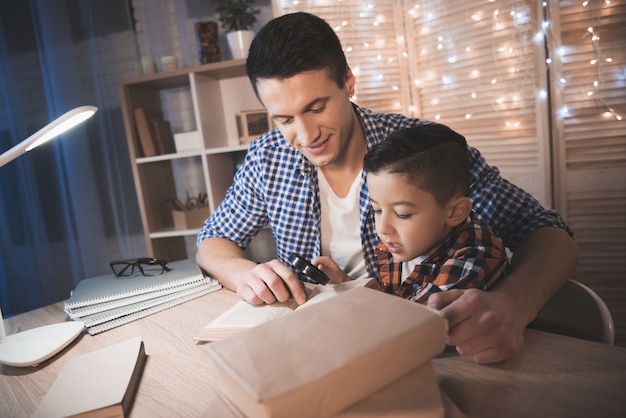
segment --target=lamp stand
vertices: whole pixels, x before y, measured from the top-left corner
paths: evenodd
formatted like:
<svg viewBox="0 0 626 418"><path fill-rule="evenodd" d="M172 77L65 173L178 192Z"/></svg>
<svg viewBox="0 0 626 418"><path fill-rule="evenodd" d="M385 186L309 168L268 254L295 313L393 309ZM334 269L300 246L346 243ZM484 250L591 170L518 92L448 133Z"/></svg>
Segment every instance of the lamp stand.
<svg viewBox="0 0 626 418"><path fill-rule="evenodd" d="M84 327L84 323L79 321L70 321L48 325L24 331L7 336L5 330L1 310L0 312L0 363L18 367L36 366L59 352L68 345L80 334Z"/></svg>

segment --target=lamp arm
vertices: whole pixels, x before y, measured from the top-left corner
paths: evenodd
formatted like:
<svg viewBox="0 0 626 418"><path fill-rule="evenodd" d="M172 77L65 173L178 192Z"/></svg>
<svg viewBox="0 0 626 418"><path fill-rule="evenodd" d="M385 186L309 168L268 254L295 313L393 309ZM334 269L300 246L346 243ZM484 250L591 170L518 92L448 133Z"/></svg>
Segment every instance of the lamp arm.
<svg viewBox="0 0 626 418"><path fill-rule="evenodd" d="M26 143L32 136L28 139L23 141L24 142L19 143L10 149L6 151L0 155L0 167L5 165L21 155L25 152L27 147L30 144Z"/></svg>
<svg viewBox="0 0 626 418"><path fill-rule="evenodd" d="M59 117L7 151L0 155L0 168L26 152L52 139L82 122L93 115L98 109L94 106L87 105L75 108L67 112Z"/></svg>

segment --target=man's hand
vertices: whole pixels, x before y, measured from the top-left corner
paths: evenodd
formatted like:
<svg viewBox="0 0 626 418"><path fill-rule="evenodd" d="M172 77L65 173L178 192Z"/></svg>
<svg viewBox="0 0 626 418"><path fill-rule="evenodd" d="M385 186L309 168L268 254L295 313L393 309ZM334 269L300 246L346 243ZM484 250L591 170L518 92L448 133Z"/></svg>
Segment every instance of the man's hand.
<svg viewBox="0 0 626 418"><path fill-rule="evenodd" d="M272 304L276 302L285 302L292 296L299 305L306 301L306 295L303 284L298 278L287 266L277 259L268 262L257 265L250 270L240 272L234 275L231 280L235 286L236 293L243 299L252 305Z"/></svg>
<svg viewBox="0 0 626 418"><path fill-rule="evenodd" d="M278 301L283 302L292 297L300 304L306 302L306 295L303 284L291 269L280 261L276 259L260 264L246 258L244 251L229 240L218 238L209 238L199 244L196 256L197 263L210 275L216 279L226 288L237 293L241 298L253 305L271 304Z"/></svg>
<svg viewBox="0 0 626 418"><path fill-rule="evenodd" d="M451 346L455 346L459 354L465 356L471 356L476 363L492 363L499 362L512 358L523 346L523 334L526 324L516 315L515 304L495 289L489 292L476 289L454 289L448 291L434 294L429 297L428 306L438 309L449 322L449 329L446 343Z"/></svg>

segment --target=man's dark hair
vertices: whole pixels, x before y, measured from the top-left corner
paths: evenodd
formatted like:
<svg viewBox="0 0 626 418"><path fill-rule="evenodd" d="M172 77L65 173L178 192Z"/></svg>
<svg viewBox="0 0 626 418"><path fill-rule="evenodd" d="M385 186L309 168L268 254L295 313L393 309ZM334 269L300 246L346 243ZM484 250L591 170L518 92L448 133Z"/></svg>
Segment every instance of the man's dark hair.
<svg viewBox="0 0 626 418"><path fill-rule="evenodd" d="M250 47L246 65L247 73L253 88L258 98L257 83L259 78L285 79L306 71L327 69L331 78L335 81L340 88L344 87L345 76L348 68L345 56L340 41L332 28L323 19L308 13L298 12L281 16L271 20L261 29L254 39Z"/></svg>
<svg viewBox="0 0 626 418"><path fill-rule="evenodd" d="M468 148L465 138L445 125L434 123L429 123L399 130L389 135L387 139L369 149L364 160L364 168L367 173L381 174L385 172L405 175L408 181L415 186L433 195L438 205L443 206L456 195L468 196L471 179Z"/></svg>

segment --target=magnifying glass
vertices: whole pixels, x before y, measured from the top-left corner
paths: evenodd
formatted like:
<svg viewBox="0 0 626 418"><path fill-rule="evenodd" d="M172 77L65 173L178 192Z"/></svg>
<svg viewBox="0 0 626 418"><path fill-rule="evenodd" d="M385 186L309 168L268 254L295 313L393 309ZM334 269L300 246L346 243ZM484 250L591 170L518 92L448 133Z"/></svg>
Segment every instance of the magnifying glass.
<svg viewBox="0 0 626 418"><path fill-rule="evenodd" d="M330 279L327 275L296 253L292 253L289 259L290 264L299 272L303 273L317 283L321 285L326 285Z"/></svg>

